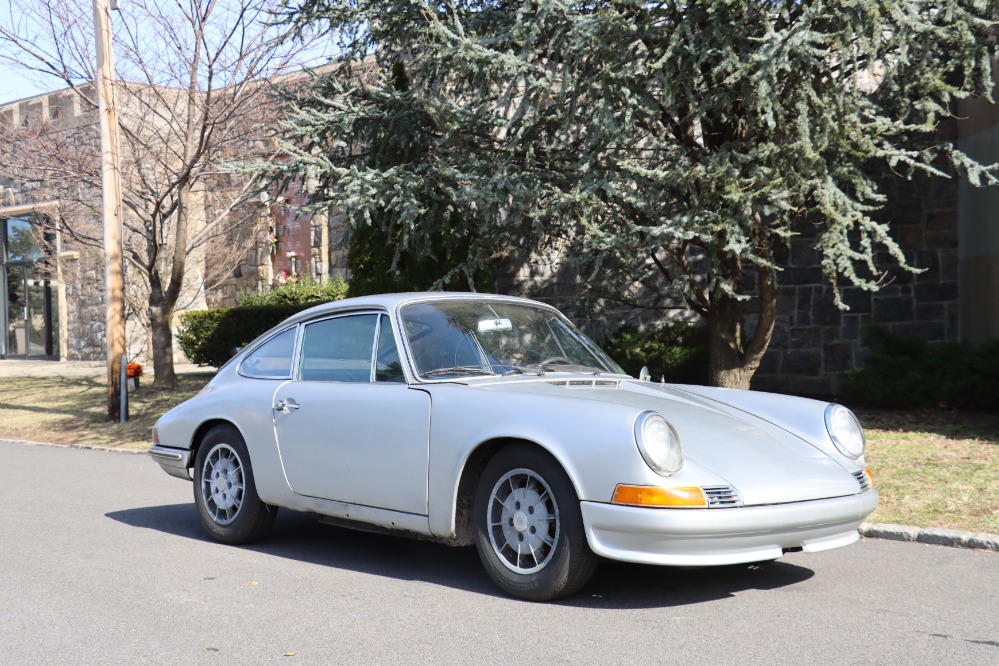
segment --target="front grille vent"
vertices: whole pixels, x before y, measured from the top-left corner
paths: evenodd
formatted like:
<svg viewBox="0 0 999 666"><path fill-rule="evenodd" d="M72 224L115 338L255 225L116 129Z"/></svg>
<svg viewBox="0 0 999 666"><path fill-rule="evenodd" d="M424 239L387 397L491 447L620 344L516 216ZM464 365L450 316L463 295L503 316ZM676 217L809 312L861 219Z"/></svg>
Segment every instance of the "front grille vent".
<svg viewBox="0 0 999 666"><path fill-rule="evenodd" d="M727 485L719 485L715 486L702 486L701 488L707 498L709 508L722 508L743 506L743 502L741 497L738 492L734 487Z"/></svg>
<svg viewBox="0 0 999 666"><path fill-rule="evenodd" d="M572 380L557 380L546 382L552 385L559 386L566 386L572 388L589 388L596 387L619 388L619 382L615 380L603 380L599 379L595 380L589 379L576 379Z"/></svg>
<svg viewBox="0 0 999 666"><path fill-rule="evenodd" d="M852 473L854 477L857 481L860 486L862 492L864 492L871 489L871 485L870 480L865 471L862 470Z"/></svg>

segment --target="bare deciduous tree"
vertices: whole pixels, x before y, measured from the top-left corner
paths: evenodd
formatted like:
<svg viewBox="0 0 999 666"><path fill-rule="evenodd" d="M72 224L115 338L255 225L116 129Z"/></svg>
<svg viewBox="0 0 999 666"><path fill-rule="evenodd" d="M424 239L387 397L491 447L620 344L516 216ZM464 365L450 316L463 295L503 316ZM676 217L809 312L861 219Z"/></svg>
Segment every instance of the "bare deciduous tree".
<svg viewBox="0 0 999 666"><path fill-rule="evenodd" d="M123 203L126 212L124 241L130 303L142 302L139 318L149 329L156 386L174 386L172 318L191 279L192 257L205 257L196 263L202 284L216 282L229 273L257 237L256 184L250 177L234 172L230 165L261 156L278 111L267 95L273 78L299 63L303 47L282 44L269 21L275 0L178 0L174 3L134 0L124 5L114 24L114 48L119 80L116 91L120 122ZM11 0L9 14L0 18L0 61L59 88L68 87L65 99L71 113L49 111L48 117L2 127L1 177L34 187L37 197L55 198L76 212L63 217L65 231L84 243L99 244L99 141L97 133L93 23L89 6L69 0Z"/></svg>

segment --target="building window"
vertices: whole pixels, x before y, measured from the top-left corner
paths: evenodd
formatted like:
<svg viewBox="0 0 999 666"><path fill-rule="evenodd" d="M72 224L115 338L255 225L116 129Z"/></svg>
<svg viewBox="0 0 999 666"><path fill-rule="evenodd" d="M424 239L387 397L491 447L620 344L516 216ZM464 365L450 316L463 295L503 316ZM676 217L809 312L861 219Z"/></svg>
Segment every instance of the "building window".
<svg viewBox="0 0 999 666"><path fill-rule="evenodd" d="M54 305L53 288L49 279L55 236L45 231L49 224L46 217L0 218L0 358L56 358L58 354L58 312Z"/></svg>
<svg viewBox="0 0 999 666"><path fill-rule="evenodd" d="M45 253L42 247L40 233L28 219L22 218L13 218L5 220L5 263L24 262L36 262L45 259Z"/></svg>

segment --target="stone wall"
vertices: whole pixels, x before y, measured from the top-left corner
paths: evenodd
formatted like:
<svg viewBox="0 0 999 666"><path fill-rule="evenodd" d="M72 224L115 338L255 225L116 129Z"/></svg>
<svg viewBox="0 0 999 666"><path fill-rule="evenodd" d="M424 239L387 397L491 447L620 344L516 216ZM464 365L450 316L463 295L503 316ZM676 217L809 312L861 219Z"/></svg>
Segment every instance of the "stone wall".
<svg viewBox="0 0 999 666"><path fill-rule="evenodd" d="M66 298L67 360L78 361L99 361L105 359L105 335L106 327L105 284L102 254L93 248L83 246L75 247L71 244L66 244L60 260Z"/></svg>
<svg viewBox="0 0 999 666"><path fill-rule="evenodd" d="M328 264L327 275L332 278L340 277L348 281L350 276L347 261L347 247L349 240L349 229L346 225L346 218L341 212L334 210L328 217L327 227L328 231L328 245L327 250Z"/></svg>
<svg viewBox="0 0 999 666"><path fill-rule="evenodd" d="M620 328L627 325L639 327L655 326L665 321L692 321L698 316L682 306L664 307L655 309L630 307L606 300L589 298L581 294L578 277L575 271L557 265L557 260L533 257L528 260L507 260L498 268L494 281L494 292L502 294L526 297L541 301L557 308L590 337L599 343L611 336Z"/></svg>
<svg viewBox="0 0 999 666"><path fill-rule="evenodd" d="M258 243L247 251L243 261L235 268L231 276L216 288L209 290L206 294L206 302L208 307L233 307L243 295L259 292L263 285L269 285L273 280L273 266L269 242L265 240Z"/></svg>
<svg viewBox="0 0 999 666"><path fill-rule="evenodd" d="M881 290L873 292L850 286L841 286L842 297L849 310L841 311L833 304L833 288L823 280L814 246L815 236L804 233L792 240L785 270L779 274L778 314L772 342L752 385L756 389L819 396L838 396L842 375L860 368L869 352L865 332L871 324L899 334L934 342L958 340L958 219L956 211L956 183L942 178L922 178L911 182L894 179L884 184L888 202L882 214L891 224L891 232L912 266L925 270L917 275L899 268L885 250L878 253L879 265L887 269Z"/></svg>

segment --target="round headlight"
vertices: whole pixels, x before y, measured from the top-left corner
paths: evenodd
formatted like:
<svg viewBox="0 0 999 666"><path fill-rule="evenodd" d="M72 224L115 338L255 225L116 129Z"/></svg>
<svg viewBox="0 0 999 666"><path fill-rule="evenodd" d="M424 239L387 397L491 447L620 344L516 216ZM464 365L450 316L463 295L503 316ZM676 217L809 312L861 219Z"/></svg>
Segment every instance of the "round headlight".
<svg viewBox="0 0 999 666"><path fill-rule="evenodd" d="M863 455L866 447L866 440L859 422L855 416L849 409L837 404L830 404L825 411L825 423L831 439L839 451L851 459L857 459Z"/></svg>
<svg viewBox="0 0 999 666"><path fill-rule="evenodd" d="M637 420L635 426L635 435L638 448L643 458L652 470L661 475L666 476L674 474L679 471L683 464L683 451L679 437L672 425L662 416L653 412L644 412Z"/></svg>

